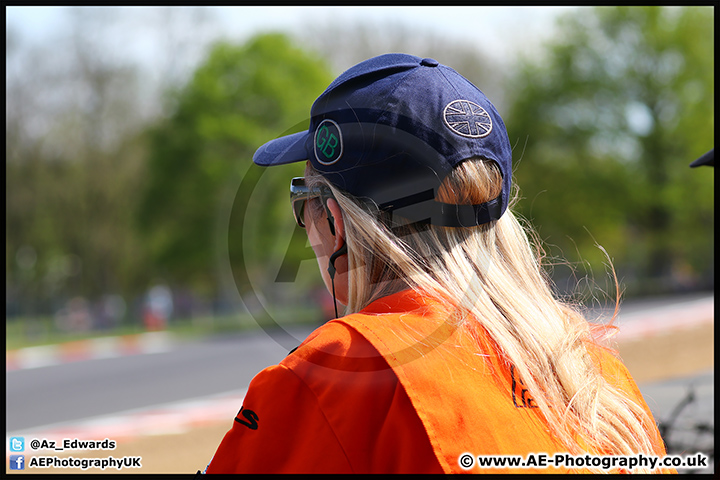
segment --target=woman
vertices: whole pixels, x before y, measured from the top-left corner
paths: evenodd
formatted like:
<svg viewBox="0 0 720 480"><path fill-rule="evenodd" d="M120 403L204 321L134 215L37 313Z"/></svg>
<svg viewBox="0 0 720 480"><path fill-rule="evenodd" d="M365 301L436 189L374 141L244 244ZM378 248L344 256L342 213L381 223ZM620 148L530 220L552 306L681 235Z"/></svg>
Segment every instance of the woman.
<svg viewBox="0 0 720 480"><path fill-rule="evenodd" d="M624 365L597 341L594 330L578 312L554 298L522 226L508 208L511 197L511 148L502 118L482 92L455 71L435 61L402 54L389 54L367 60L341 74L312 105L310 130L271 141L256 152L254 162L267 166L306 160L305 178L292 181L293 208L299 225L306 228L326 285L347 315L322 325L282 362L259 373L250 384L244 404L205 472L210 473L245 472L375 473L534 472L597 471L626 471L635 466L620 462L605 465L578 455L664 455L663 443L647 406ZM484 464L491 455L523 457L524 465ZM548 457L561 452L576 456L560 464L547 464ZM545 453L545 460L527 455Z"/></svg>

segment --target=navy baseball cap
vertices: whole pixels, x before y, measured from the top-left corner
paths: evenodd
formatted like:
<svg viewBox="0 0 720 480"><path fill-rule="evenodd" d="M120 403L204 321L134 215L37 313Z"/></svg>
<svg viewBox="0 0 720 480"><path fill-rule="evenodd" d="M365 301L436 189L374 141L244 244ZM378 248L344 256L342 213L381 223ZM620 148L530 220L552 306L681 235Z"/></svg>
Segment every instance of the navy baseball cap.
<svg viewBox="0 0 720 480"><path fill-rule="evenodd" d="M454 70L432 59L403 54L385 54L362 62L346 71L333 81L312 105L309 130L278 138L259 147L252 160L263 167L309 160L313 167L337 187L361 200L370 200L402 222L422 222L451 227L471 227L498 219L507 209L511 190L512 152L504 122L494 106L478 88ZM437 190L445 177L460 163L473 157L481 157L496 163L503 178L502 192L497 198L479 205L454 205L434 201Z"/></svg>

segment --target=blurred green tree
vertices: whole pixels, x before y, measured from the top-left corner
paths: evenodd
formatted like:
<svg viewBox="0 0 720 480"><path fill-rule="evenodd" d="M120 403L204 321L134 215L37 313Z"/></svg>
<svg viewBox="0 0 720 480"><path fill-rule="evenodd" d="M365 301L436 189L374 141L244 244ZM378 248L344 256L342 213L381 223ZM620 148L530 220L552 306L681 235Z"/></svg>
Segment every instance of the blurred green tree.
<svg viewBox="0 0 720 480"><path fill-rule="evenodd" d="M217 274L230 259L251 258L253 263L242 268L268 269L266 262L272 258L279 265L288 250L289 237L278 238L278 224L293 225L287 195L291 176L301 176L304 165L299 164L280 169L263 169L253 166L252 155L261 144L285 133L309 128L309 106L332 79L324 61L294 46L287 36L272 33L255 36L242 45L221 42L214 45L205 61L198 68L187 85L172 94L169 117L149 131L150 154L138 212L139 225L146 236L155 268L169 281L188 285L205 294L218 294ZM288 255L303 258L307 256L305 243L293 242ZM251 194L255 217L246 220L243 203ZM243 235L253 237L238 253ZM242 182L243 188L253 187L253 192L239 191ZM268 272L268 282L275 278Z"/></svg>
<svg viewBox="0 0 720 480"><path fill-rule="evenodd" d="M6 168L6 271L8 315L44 315L55 312L70 298L80 296L94 300L106 294L124 294L127 298L140 293L146 280L144 271L137 267L144 264L144 252L134 229L130 228L135 197L130 194L142 169L142 145L137 135L140 122L140 73L136 66L121 59L98 42L97 35L115 23L100 10L88 11L69 10L71 35L53 38L46 44L34 45L10 31L7 49Z"/></svg>
<svg viewBox="0 0 720 480"><path fill-rule="evenodd" d="M691 161L713 147L714 117L714 44L713 9L709 7L600 7L581 9L561 20L557 39L545 47L545 56L525 60L508 94L513 104L506 117L511 138L515 139L516 178L523 194L518 210L533 223L554 256L559 255L573 262L588 261L595 269L603 264L603 253L593 245L597 242L606 248L629 294L641 294L712 285L713 273L713 172L687 168Z"/></svg>

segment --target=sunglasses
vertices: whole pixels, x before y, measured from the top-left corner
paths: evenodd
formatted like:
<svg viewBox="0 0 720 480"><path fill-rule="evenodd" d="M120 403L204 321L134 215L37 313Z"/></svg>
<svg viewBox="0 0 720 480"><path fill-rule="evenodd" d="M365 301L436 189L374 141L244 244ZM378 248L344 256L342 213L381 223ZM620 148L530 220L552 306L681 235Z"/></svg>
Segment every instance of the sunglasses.
<svg viewBox="0 0 720 480"><path fill-rule="evenodd" d="M320 197L323 201L329 216L328 221L331 217L324 200L327 198L332 198L332 193L330 189L325 186L319 186L312 188L306 186L304 177L296 177L291 180L290 193L293 212L296 222L301 228L305 228L304 214L306 202L311 199ZM330 224L332 232L334 236L334 230L332 222Z"/></svg>

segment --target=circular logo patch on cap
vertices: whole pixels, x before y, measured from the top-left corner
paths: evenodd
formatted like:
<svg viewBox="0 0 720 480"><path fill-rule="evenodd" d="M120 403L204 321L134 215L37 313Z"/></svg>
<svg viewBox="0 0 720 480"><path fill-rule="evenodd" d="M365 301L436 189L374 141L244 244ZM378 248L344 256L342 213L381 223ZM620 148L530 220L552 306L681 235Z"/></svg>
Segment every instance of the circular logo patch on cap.
<svg viewBox="0 0 720 480"><path fill-rule="evenodd" d="M332 120L326 119L320 123L316 129L314 137L314 153L317 160L320 164L327 165L331 165L335 163L341 158L343 151L343 142L341 130L338 124Z"/></svg>
<svg viewBox="0 0 720 480"><path fill-rule="evenodd" d="M493 125L491 118L485 109L473 102L466 100L457 100L448 104L445 108L443 114L443 118L446 125L455 133L465 137L474 138L481 138L487 136L492 130Z"/></svg>

